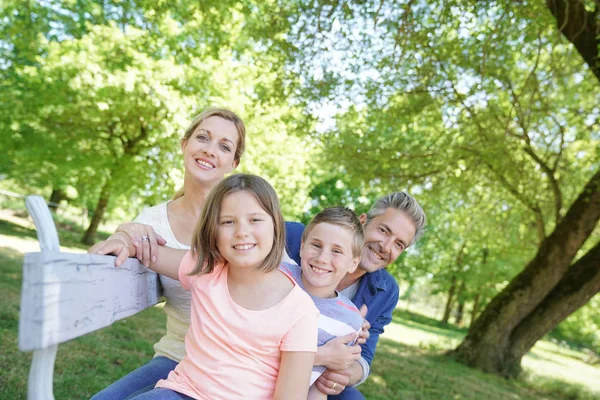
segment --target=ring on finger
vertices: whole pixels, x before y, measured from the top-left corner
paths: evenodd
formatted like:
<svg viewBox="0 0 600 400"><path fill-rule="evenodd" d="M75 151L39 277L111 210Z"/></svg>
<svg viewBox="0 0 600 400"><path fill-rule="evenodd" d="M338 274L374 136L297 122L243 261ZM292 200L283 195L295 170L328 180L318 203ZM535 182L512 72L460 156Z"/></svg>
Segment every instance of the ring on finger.
<svg viewBox="0 0 600 400"><path fill-rule="evenodd" d="M335 383L334 381L333 384L331 388L332 390L336 390L335 389L337 385L336 381Z"/></svg>
<svg viewBox="0 0 600 400"><path fill-rule="evenodd" d="M142 242L149 242L150 240L149 236L143 236L142 238Z"/></svg>

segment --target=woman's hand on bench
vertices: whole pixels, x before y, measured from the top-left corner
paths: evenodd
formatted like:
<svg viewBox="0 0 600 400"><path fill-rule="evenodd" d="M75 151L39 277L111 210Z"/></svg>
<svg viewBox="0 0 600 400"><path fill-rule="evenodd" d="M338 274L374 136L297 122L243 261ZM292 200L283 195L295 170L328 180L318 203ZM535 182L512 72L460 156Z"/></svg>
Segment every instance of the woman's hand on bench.
<svg viewBox="0 0 600 400"><path fill-rule="evenodd" d="M88 250L88 253L93 254L112 255L116 255L115 266L120 266L129 257L134 257L136 252L131 239L126 233L118 232L109 237L107 240L97 243Z"/></svg>
<svg viewBox="0 0 600 400"><path fill-rule="evenodd" d="M148 267L151 261L156 262L158 254L158 245L166 245L166 240L157 233L154 230L150 225L132 222L128 222L120 225L115 232L122 232L129 236L135 249L135 257Z"/></svg>

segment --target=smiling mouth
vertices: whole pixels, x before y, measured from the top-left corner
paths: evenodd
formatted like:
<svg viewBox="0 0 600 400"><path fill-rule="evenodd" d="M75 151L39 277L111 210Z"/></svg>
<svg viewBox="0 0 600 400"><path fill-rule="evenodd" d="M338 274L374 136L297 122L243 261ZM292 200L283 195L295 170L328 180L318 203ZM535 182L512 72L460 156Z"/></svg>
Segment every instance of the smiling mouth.
<svg viewBox="0 0 600 400"><path fill-rule="evenodd" d="M214 165L206 161L200 159L196 159L195 162L200 166L206 169L214 169L215 167Z"/></svg>
<svg viewBox="0 0 600 400"><path fill-rule="evenodd" d="M380 261L384 261L387 259L385 258L377 252L376 252L370 247L368 247L368 249L373 256L378 260Z"/></svg>
<svg viewBox="0 0 600 400"><path fill-rule="evenodd" d="M321 268L319 268L311 264L309 264L312 271L319 275L324 275L331 272L331 271L326 270Z"/></svg>
<svg viewBox="0 0 600 400"><path fill-rule="evenodd" d="M249 250L255 247L257 245L253 244L244 244L240 245L234 245L233 248L237 250L241 250L244 251Z"/></svg>

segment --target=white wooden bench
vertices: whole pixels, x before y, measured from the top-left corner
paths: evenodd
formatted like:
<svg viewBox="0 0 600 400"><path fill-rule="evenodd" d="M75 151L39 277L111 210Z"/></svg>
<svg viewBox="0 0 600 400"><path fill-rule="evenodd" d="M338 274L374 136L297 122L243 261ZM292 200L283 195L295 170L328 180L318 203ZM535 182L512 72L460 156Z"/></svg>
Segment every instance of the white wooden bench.
<svg viewBox="0 0 600 400"><path fill-rule="evenodd" d="M41 252L25 254L24 260L19 325L19 350L34 352L28 380L28 400L53 400L53 378L54 362L59 344L110 325L116 321L128 317L156 304L160 298L157 275L132 258L127 260L122 266L115 268L113 256L64 253L60 252L58 235L50 212L44 199L39 196L28 196L25 202L36 227Z"/></svg>

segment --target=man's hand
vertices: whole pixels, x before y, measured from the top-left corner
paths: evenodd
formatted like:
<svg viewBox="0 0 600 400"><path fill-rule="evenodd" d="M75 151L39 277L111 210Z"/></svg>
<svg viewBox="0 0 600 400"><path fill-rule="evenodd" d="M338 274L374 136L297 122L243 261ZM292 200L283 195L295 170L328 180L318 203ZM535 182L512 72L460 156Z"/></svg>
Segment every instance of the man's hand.
<svg viewBox="0 0 600 400"><path fill-rule="evenodd" d="M315 385L319 391L327 395L336 395L342 392L346 387L349 384L352 373L351 368L347 368L340 370L325 370L323 374L315 381Z"/></svg>
<svg viewBox="0 0 600 400"><path fill-rule="evenodd" d="M362 349L358 344L350 346L346 343L351 343L356 339L357 335L356 333L350 333L350 334L333 339L327 342L325 345L318 347L315 359L315 365L323 365L332 370L343 370L349 367L352 363L360 358Z"/></svg>
<svg viewBox="0 0 600 400"><path fill-rule="evenodd" d="M368 339L370 335L370 334L369 330L371 326L369 322L365 319L364 319L366 315L368 310L366 305L363 304L360 309L359 311L361 315L363 318L363 324L361 330L358 334L357 342L356 343L360 345L365 343Z"/></svg>

